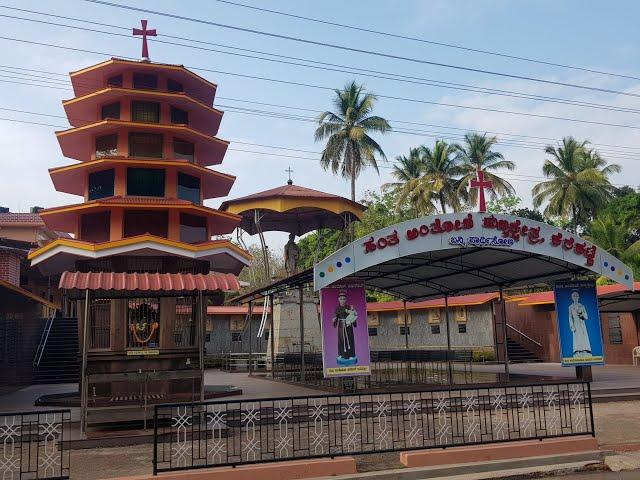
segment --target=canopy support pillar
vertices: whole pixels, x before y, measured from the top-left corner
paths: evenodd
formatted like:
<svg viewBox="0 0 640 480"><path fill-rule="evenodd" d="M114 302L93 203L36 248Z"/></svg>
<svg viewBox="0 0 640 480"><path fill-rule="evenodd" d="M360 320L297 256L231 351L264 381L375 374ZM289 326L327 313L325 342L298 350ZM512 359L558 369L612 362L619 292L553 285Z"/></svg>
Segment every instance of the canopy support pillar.
<svg viewBox="0 0 640 480"><path fill-rule="evenodd" d="M205 308L203 302L203 298L202 291L198 291L197 301L198 323L198 331L196 336L198 343L199 362L200 374L200 401L204 401L205 397L205 377L204 354L204 342L205 336L204 332L205 318Z"/></svg>
<svg viewBox="0 0 640 480"><path fill-rule="evenodd" d="M81 379L81 390L80 394L81 398L81 423L80 428L82 438L86 437L87 420L88 388L87 362L88 354L88 329L90 324L89 319L91 312L90 304L91 296L89 289L85 289L85 299L83 325L82 350Z"/></svg>
<svg viewBox="0 0 640 480"><path fill-rule="evenodd" d="M301 363L300 368L300 381L303 382L305 381L305 363L304 340L304 311L303 294L304 292L302 284L299 288L299 304L300 338L300 351L301 355L300 360Z"/></svg>
<svg viewBox="0 0 640 480"><path fill-rule="evenodd" d="M248 309L248 318L249 326L248 324L249 336L249 348L248 365L248 369L249 375L252 375L253 367L253 341L252 326L253 304L253 300L250 299Z"/></svg>
<svg viewBox="0 0 640 480"><path fill-rule="evenodd" d="M451 360L451 344L449 311L448 295L445 295L445 319L446 325L447 347L447 354L446 352L447 363L448 377L449 385L453 385L453 368Z"/></svg>
<svg viewBox="0 0 640 480"><path fill-rule="evenodd" d="M506 303L504 299L503 291L503 287L501 285L499 291L500 311L500 315L502 330L502 335L503 355L504 365L505 381L509 381L510 374L509 363L509 359L507 337L507 328L506 307Z"/></svg>
<svg viewBox="0 0 640 480"><path fill-rule="evenodd" d="M271 362L272 378L275 378L275 349L274 351L275 345L275 340L274 315L273 294L269 294L268 299L269 297L269 302L268 302L271 307L270 323L269 340L271 349Z"/></svg>
<svg viewBox="0 0 640 480"><path fill-rule="evenodd" d="M404 329L405 349L405 359L407 371L407 377L411 382L411 366L408 349L409 351L408 323L408 317L407 304L406 300L403 300Z"/></svg>

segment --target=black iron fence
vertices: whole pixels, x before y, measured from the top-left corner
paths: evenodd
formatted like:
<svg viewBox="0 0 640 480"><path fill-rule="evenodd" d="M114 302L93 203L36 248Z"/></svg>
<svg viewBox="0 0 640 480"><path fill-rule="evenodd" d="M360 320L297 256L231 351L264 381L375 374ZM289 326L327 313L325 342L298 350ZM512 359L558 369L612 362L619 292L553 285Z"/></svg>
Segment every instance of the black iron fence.
<svg viewBox="0 0 640 480"><path fill-rule="evenodd" d="M156 405L155 412L154 453L154 473L187 469L334 456L434 448L590 434L594 433L590 388L588 383L572 382L465 388L443 388L413 392L322 396Z"/></svg>
<svg viewBox="0 0 640 480"><path fill-rule="evenodd" d="M0 479L5 480L56 479L69 479L70 458L68 445L69 437L70 410L44 410L30 412L0 413L0 444L2 448L0 455Z"/></svg>
<svg viewBox="0 0 640 480"><path fill-rule="evenodd" d="M371 375L353 378L349 380L357 391L364 391L382 389L397 386L436 385L483 383L495 382L495 375L479 374L474 375L471 359L471 351L461 350L383 350L370 352ZM302 368L301 353L279 353L275 358L273 377L285 381L341 390L343 383L340 379L324 378L321 353L304 353L304 369Z"/></svg>

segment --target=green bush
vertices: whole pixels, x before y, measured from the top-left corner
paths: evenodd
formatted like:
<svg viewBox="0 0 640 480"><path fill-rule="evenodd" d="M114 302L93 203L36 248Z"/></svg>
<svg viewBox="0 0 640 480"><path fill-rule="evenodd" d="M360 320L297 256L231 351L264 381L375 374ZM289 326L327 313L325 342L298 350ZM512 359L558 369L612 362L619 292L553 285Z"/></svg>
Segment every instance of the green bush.
<svg viewBox="0 0 640 480"><path fill-rule="evenodd" d="M472 354L472 361L475 362L482 363L480 362L494 361L495 359L495 355L493 351L474 351Z"/></svg>

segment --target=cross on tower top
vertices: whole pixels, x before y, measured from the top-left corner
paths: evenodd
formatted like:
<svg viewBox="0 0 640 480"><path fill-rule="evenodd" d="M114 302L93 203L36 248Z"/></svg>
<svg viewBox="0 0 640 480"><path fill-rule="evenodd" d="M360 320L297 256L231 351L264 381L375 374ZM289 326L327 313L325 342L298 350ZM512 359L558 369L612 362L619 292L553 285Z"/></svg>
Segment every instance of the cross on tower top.
<svg viewBox="0 0 640 480"><path fill-rule="evenodd" d="M291 176L291 173L293 173L293 171L290 166L284 171L288 173L288 179L287 184L292 185L293 183Z"/></svg>
<svg viewBox="0 0 640 480"><path fill-rule="evenodd" d="M141 24L142 28L141 29L133 28L133 35L141 35L143 40L142 45L142 56L143 60L149 60L148 46L147 41L147 36L157 36L156 29L147 30L147 20L141 20Z"/></svg>
<svg viewBox="0 0 640 480"><path fill-rule="evenodd" d="M477 178L470 181L470 187L479 189L479 212L484 213L486 212L486 206L485 195L484 188L492 189L494 184L490 181L484 179L484 171L480 169L477 169Z"/></svg>

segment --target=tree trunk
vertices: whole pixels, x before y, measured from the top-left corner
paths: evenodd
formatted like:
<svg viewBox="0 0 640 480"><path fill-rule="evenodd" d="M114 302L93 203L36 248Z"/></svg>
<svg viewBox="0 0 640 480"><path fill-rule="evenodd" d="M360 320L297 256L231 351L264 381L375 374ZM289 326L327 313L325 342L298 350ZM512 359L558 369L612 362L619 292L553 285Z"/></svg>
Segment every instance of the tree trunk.
<svg viewBox="0 0 640 480"><path fill-rule="evenodd" d="M439 195L442 212L444 215L446 212L445 204L442 192L440 192Z"/></svg>
<svg viewBox="0 0 640 480"><path fill-rule="evenodd" d="M355 175L353 172L351 175L351 200L355 202L356 200L355 196L356 198L355 186L356 184L355 179Z"/></svg>

